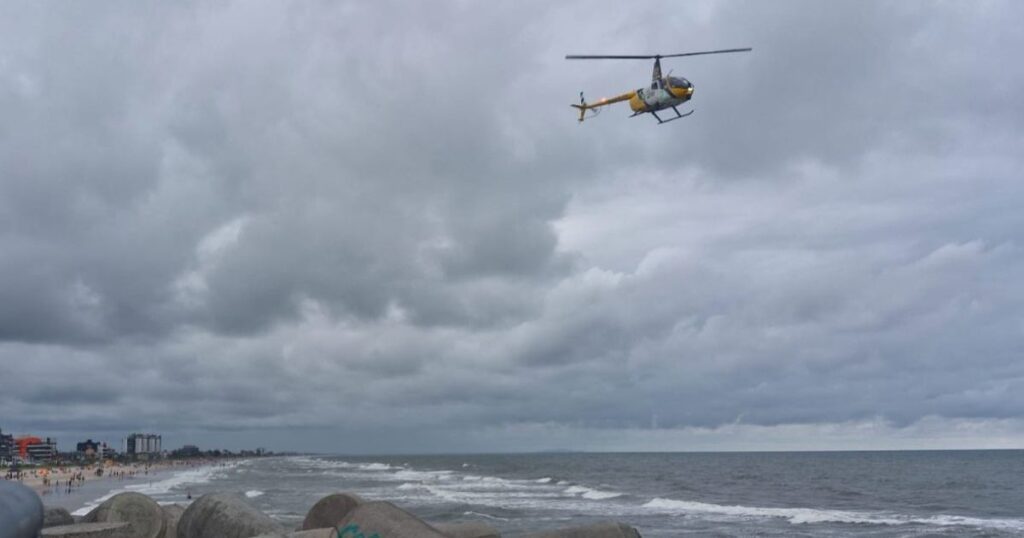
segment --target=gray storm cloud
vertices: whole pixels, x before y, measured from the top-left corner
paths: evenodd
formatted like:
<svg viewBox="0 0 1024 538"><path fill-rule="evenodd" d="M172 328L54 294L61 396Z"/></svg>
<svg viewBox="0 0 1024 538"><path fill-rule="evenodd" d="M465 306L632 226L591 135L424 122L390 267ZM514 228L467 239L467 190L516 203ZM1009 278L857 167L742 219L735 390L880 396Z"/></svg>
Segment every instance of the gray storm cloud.
<svg viewBox="0 0 1024 538"><path fill-rule="evenodd" d="M552 448L556 445L642 449L759 445L752 437L833 435L838 446L863 433L886 439L969 431L974 441L1024 439L1021 353L1024 336L1021 152L1023 70L1007 54L1024 46L1014 24L1022 10L1014 3L816 2L654 4L615 17L591 4L194 3L0 6L0 361L0 428L66 435L148 428L168 432L169 439L227 444L255 439L285 449L300 429L314 448L376 450L423 450ZM665 65L695 82L694 116L667 127L612 109L578 127L568 105L582 88L592 98L636 87L650 77L648 63L564 62L566 53L664 52L753 45L753 54L700 58ZM614 432L637 440L628 446L610 441Z"/></svg>

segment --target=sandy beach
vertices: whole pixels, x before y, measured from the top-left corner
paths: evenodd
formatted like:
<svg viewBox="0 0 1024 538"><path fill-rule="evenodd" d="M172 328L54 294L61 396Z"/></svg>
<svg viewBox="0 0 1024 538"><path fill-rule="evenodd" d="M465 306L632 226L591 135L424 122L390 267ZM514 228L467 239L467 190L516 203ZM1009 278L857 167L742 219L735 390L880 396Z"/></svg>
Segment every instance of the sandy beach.
<svg viewBox="0 0 1024 538"><path fill-rule="evenodd" d="M11 480L16 480L31 488L44 498L65 494L71 494L87 486L99 487L106 484L112 487L119 482L132 482L142 480L167 471L182 470L209 465L214 461L202 459L190 459L188 460L164 460L148 462L121 463L117 462L91 463L80 465L57 465L46 467L22 469L16 477L6 473L1 477Z"/></svg>

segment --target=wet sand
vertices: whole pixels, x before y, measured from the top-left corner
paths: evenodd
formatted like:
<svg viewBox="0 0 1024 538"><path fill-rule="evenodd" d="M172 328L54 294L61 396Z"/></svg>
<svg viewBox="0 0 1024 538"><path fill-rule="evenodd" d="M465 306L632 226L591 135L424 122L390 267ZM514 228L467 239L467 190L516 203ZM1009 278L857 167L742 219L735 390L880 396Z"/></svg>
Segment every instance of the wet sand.
<svg viewBox="0 0 1024 538"><path fill-rule="evenodd" d="M80 486L70 490L64 489L51 490L41 494L44 505L48 507L62 507L74 512L88 505L95 504L94 501L113 492L128 489L133 486L138 486L164 479L172 475L174 471L170 469L162 469L140 477L128 478L121 480L115 479L96 479L87 481Z"/></svg>
<svg viewBox="0 0 1024 538"><path fill-rule="evenodd" d="M164 479L175 472L211 465L213 461L196 459L123 464L112 464L104 465L102 475L97 476L98 465L94 464L82 466L58 466L48 469L31 469L23 470L20 482L34 489L41 497L45 505L62 507L73 510L113 490L124 489L134 485L142 485Z"/></svg>

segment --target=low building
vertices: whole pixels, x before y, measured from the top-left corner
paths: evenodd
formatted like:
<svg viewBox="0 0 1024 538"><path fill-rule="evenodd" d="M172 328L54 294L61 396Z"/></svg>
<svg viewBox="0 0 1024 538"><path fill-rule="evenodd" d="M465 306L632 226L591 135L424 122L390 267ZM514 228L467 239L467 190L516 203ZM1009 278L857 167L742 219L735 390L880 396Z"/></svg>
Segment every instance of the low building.
<svg viewBox="0 0 1024 538"><path fill-rule="evenodd" d="M100 449L99 443L95 442L90 439L76 444L76 451L79 456L89 459L93 459L100 455L99 451Z"/></svg>
<svg viewBox="0 0 1024 538"><path fill-rule="evenodd" d="M175 457L182 458L199 457L201 453L200 449L194 445L184 445L182 448L174 450L171 454Z"/></svg>
<svg viewBox="0 0 1024 538"><path fill-rule="evenodd" d="M36 462L50 462L57 458L58 453L56 440L48 437L44 441L34 438L37 442L26 444L26 452L30 460Z"/></svg>
<svg viewBox="0 0 1024 538"><path fill-rule="evenodd" d="M114 448L109 446L104 442L101 448L101 454L103 459L113 459L117 457L117 452Z"/></svg>

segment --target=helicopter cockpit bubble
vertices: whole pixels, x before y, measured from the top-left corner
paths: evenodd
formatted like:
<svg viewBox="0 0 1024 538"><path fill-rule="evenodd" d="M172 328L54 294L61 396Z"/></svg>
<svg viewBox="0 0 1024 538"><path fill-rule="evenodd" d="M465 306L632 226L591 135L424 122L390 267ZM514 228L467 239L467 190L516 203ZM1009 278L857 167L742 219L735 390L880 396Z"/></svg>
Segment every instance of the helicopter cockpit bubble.
<svg viewBox="0 0 1024 538"><path fill-rule="evenodd" d="M679 77L668 77L668 82L671 87L684 88L689 88L693 86L687 79Z"/></svg>

